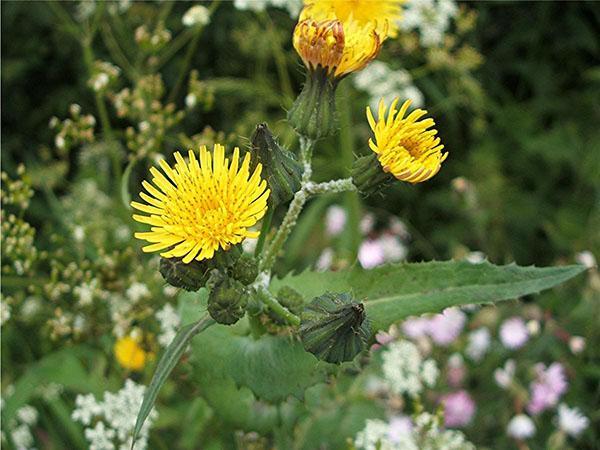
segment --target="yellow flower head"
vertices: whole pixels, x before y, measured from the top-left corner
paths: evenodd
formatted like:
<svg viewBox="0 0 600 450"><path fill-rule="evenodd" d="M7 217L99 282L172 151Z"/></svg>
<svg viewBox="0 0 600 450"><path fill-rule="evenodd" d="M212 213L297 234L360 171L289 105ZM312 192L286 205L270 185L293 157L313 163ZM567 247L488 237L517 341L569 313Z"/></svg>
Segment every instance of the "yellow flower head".
<svg viewBox="0 0 600 450"><path fill-rule="evenodd" d="M343 23L338 20L322 20L306 19L299 22L294 30L293 43L296 50L309 70L313 71L319 66L325 69L327 73L339 78L351 73L362 69L378 55L383 41L379 34L371 24L361 25L356 21L352 20Z"/></svg>
<svg viewBox="0 0 600 450"><path fill-rule="evenodd" d="M198 160L193 151L189 150L189 162L185 161L179 152L175 153L176 164L172 169L163 159L159 163L166 176L154 167L150 169L154 186L145 180L142 185L148 193L141 192L140 197L148 203L131 202L132 207L149 215L133 215L136 221L151 225L151 231L135 233L135 237L151 243L143 248L144 252L166 251L160 254L165 258L178 257L186 264L195 259L199 261L211 258L218 249L226 250L248 237L255 238L260 234L249 230L266 212L269 193L266 181L261 179L262 164L258 164L250 176L250 153L246 154L240 166L239 148L235 148L231 161L225 157L225 148L216 143L212 153L202 146Z"/></svg>
<svg viewBox="0 0 600 450"><path fill-rule="evenodd" d="M334 19L338 19L344 23L352 19L362 26L369 24L374 24L376 30L382 41L388 36L393 37L397 36L398 24L401 18L403 0L308 0L301 14L300 20L311 17L316 20Z"/></svg>
<svg viewBox="0 0 600 450"><path fill-rule="evenodd" d="M142 349L137 340L130 336L126 336L117 340L114 346L114 350L115 356L119 364L124 368L129 370L138 371L142 370L145 365L148 354Z"/></svg>
<svg viewBox="0 0 600 450"><path fill-rule="evenodd" d="M369 124L375 135L375 140L369 139L370 148L374 151L385 172L391 173L395 178L412 183L423 182L433 177L441 168L441 164L449 154L441 152L444 146L440 144L440 139L436 136L437 130L431 129L435 124L433 119L429 118L418 120L428 112L417 108L404 118L410 104L410 100L405 101L399 110L395 110L399 100L397 97L391 104L386 120L386 108L382 99L379 104L378 121L374 119L371 109L367 107L367 116Z"/></svg>

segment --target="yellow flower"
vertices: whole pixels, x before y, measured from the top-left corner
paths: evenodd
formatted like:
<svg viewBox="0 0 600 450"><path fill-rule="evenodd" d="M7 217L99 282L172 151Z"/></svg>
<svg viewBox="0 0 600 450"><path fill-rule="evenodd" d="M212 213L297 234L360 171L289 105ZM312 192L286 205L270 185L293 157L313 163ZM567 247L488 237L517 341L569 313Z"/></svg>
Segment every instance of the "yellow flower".
<svg viewBox="0 0 600 450"><path fill-rule="evenodd" d="M124 368L129 370L138 371L142 370L144 368L148 354L141 348L137 340L130 336L126 336L117 340L114 346L114 350L115 356L119 364Z"/></svg>
<svg viewBox="0 0 600 450"><path fill-rule="evenodd" d="M166 176L154 167L150 169L154 186L145 180L142 185L148 193L141 192L139 196L149 204L131 202L132 207L149 215L132 215L136 221L151 225L151 231L135 233L136 237L151 243L143 248L144 252L168 250L160 254L165 258L178 257L186 264L195 259L199 261L212 258L218 249L226 250L248 237L255 238L260 234L249 230L266 212L269 193L266 182L261 179L262 164L258 164L250 176L250 153L246 154L240 166L239 148L235 148L231 161L225 157L225 148L216 143L212 153L202 146L198 160L193 151L189 150L189 162L185 161L179 152L175 153L176 164L172 169L163 159L159 163Z"/></svg>
<svg viewBox="0 0 600 450"><path fill-rule="evenodd" d="M388 36L393 37L397 36L398 24L401 18L402 6L403 0L314 0L312 1L307 1L301 15L300 20L311 18L316 20L337 19L344 23L352 19L357 22L360 27L371 23L375 25L375 29L382 41Z"/></svg>
<svg viewBox="0 0 600 450"><path fill-rule="evenodd" d="M383 40L372 25L360 25L357 21L351 20L343 23L338 20L325 20L319 21L311 19L299 21L295 29L293 39L294 47L309 70L314 71L320 66L326 70L328 74L333 74L337 79L353 72L361 70L379 54Z"/></svg>
<svg viewBox="0 0 600 450"><path fill-rule="evenodd" d="M367 116L369 124L375 135L375 140L369 139L369 146L375 153L385 172L390 173L397 179L413 183L423 182L433 177L441 169L441 164L449 154L441 152L444 146L440 144L440 139L436 136L437 130L431 129L435 124L433 119L429 118L418 120L428 112L420 109L416 109L404 118L410 104L410 100L405 101L400 110L395 110L399 99L397 97L391 104L386 120L386 108L382 99L379 104L378 121L374 119L371 109L367 107Z"/></svg>

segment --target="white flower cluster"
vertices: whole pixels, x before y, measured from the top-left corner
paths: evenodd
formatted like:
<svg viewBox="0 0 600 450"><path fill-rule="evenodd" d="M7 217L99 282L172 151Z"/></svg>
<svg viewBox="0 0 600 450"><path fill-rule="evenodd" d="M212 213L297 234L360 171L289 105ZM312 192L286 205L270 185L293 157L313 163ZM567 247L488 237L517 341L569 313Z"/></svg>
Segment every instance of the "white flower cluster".
<svg viewBox="0 0 600 450"><path fill-rule="evenodd" d="M132 434L139 409L142 403L145 387L127 379L123 388L116 393L105 392L102 401L98 402L92 394L84 395L78 395L76 399L76 407L71 416L73 420L78 421L87 427L84 432L85 436L89 443L90 450L129 450L131 446ZM136 444L136 449L141 450L147 448L150 427L157 416L156 410L152 410L143 426Z"/></svg>
<svg viewBox="0 0 600 450"><path fill-rule="evenodd" d="M567 434L575 438L579 436L589 425L589 419L581 413L581 411L577 408L570 408L562 402L558 407L558 414L557 419L559 428Z"/></svg>
<svg viewBox="0 0 600 450"><path fill-rule="evenodd" d="M423 94L413 83L411 75L404 69L395 70L391 69L386 63L379 61L374 61L363 70L353 76L354 85L359 89L366 92L369 96L369 104L371 108L377 110L379 101L383 98L384 102L388 104L396 97L400 98L401 102L407 99L411 99L413 107L419 107L423 105L424 101Z"/></svg>
<svg viewBox="0 0 600 450"><path fill-rule="evenodd" d="M356 449L369 450L470 450L475 448L465 437L461 432L454 430L446 430L441 428L439 418L429 413L425 412L417 416L412 420L407 417L392 418L389 423L381 420L367 420L364 429L357 434L354 443Z"/></svg>
<svg viewBox="0 0 600 450"><path fill-rule="evenodd" d="M467 346L465 352L469 358L476 362L479 362L487 352L490 346L491 342L491 335L489 331L486 327L481 327L469 333Z"/></svg>
<svg viewBox="0 0 600 450"><path fill-rule="evenodd" d="M182 18L182 24L187 27L204 26L210 23L210 14L209 10L205 6L199 5L195 5L188 9Z"/></svg>
<svg viewBox="0 0 600 450"><path fill-rule="evenodd" d="M439 370L434 360L430 359L423 360L416 346L412 343L405 340L390 343L382 354L383 363L382 369L385 380L392 391L398 394L406 394L413 396L420 394L425 386L432 387L435 383L439 374Z"/></svg>
<svg viewBox="0 0 600 450"><path fill-rule="evenodd" d="M159 322L161 331L157 339L161 346L166 347L171 343L175 336L180 323L180 318L175 309L171 304L167 303L163 308L156 313L156 318Z"/></svg>
<svg viewBox="0 0 600 450"><path fill-rule="evenodd" d="M33 407L29 405L23 405L16 413L16 419L12 419L7 427L10 438L14 444L16 450L25 450L32 449L34 444L34 438L30 428L38 422L38 411ZM3 431L2 436L3 445L4 444L5 436Z"/></svg>
<svg viewBox="0 0 600 450"><path fill-rule="evenodd" d="M407 0L404 6L404 13L402 19L399 23L400 27L407 31L414 30L418 30L420 38L421 45L428 48L440 45L443 41L444 35L449 26L451 18L455 17L458 11L456 3L452 0Z"/></svg>
<svg viewBox="0 0 600 450"><path fill-rule="evenodd" d="M287 10L292 18L297 18L302 7L302 0L234 0L234 7L240 10L264 11L269 6L285 9Z"/></svg>

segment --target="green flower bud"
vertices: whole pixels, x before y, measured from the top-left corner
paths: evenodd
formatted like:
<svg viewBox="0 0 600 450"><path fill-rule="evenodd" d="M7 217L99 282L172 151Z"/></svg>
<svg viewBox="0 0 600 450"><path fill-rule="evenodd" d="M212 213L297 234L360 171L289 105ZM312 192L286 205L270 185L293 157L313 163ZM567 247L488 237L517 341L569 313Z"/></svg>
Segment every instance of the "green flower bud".
<svg viewBox="0 0 600 450"><path fill-rule="evenodd" d="M302 295L292 288L288 286L281 287L277 293L276 298L278 302L292 313L299 316L302 312L304 308L304 301ZM278 315L269 310L268 313L269 317L275 322L280 325L284 325L286 322Z"/></svg>
<svg viewBox="0 0 600 450"><path fill-rule="evenodd" d="M313 71L309 71L303 89L288 112L287 116L290 123L295 130L301 135L314 140L332 135L336 132L337 126L335 100L335 91L338 80L332 77L328 77L326 70L319 66Z"/></svg>
<svg viewBox="0 0 600 450"><path fill-rule="evenodd" d="M251 160L251 171L255 168L258 163L261 163L263 168L262 175L267 182L271 192L268 201L269 207L275 207L292 199L294 193L300 189L303 169L301 165L295 158L293 153L279 146L266 124L264 123L258 125L252 138L253 157Z"/></svg>
<svg viewBox="0 0 600 450"><path fill-rule="evenodd" d="M218 323L230 325L235 323L245 314L245 310L248 300L247 294L243 285L237 281L230 279L226 279L217 285L211 291L208 300L208 311L211 317Z"/></svg>
<svg viewBox="0 0 600 450"><path fill-rule="evenodd" d="M256 259L252 256L247 254L242 254L233 266L231 271L233 278L239 281L244 285L249 285L255 280L258 275L258 263Z"/></svg>
<svg viewBox="0 0 600 450"><path fill-rule="evenodd" d="M363 304L354 300L349 293L326 293L314 299L305 309L300 329L300 336L306 351L310 352L320 359L332 363L340 363L346 361L350 361L358 354L366 348L367 341L371 333L369 322L365 313Z"/></svg>
<svg viewBox="0 0 600 450"><path fill-rule="evenodd" d="M221 250L215 253L214 257L210 259L199 261L194 260L186 264L182 262L182 258L160 258L159 270L166 282L175 287L181 288L187 291L196 291L204 286L208 280L213 269L217 269L226 268L234 264L241 255L241 250L238 245L226 251Z"/></svg>
<svg viewBox="0 0 600 450"><path fill-rule="evenodd" d="M371 153L370 155L359 157L354 161L351 172L352 181L362 195L367 196L380 192L383 188L391 183L395 179L393 175L384 171L375 153Z"/></svg>

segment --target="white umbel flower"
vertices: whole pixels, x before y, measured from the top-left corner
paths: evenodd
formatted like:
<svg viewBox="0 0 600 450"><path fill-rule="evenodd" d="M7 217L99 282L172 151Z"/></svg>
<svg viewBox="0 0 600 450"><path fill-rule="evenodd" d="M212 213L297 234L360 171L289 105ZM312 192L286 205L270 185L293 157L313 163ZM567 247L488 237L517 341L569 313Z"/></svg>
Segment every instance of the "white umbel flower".
<svg viewBox="0 0 600 450"><path fill-rule="evenodd" d="M205 6L199 5L195 5L188 9L184 15L182 19L182 24L187 27L199 26L203 26L207 25L210 21L210 14L209 10Z"/></svg>
<svg viewBox="0 0 600 450"><path fill-rule="evenodd" d="M569 408L566 404L562 403L558 407L558 422L559 428L569 435L575 438L579 436L589 425L589 419L581 413L581 411L577 408Z"/></svg>
<svg viewBox="0 0 600 450"><path fill-rule="evenodd" d="M511 437L518 439L526 439L532 437L535 433L536 429L534 424L531 418L524 414L520 414L513 417L509 422L507 428L507 434Z"/></svg>
<svg viewBox="0 0 600 450"><path fill-rule="evenodd" d="M383 363L382 368L384 378L391 390L398 394L407 394L411 396L416 396L423 390L424 384L430 386L434 384L439 372L434 361L430 359L423 361L418 349L413 343L403 340L391 343L382 354Z"/></svg>

